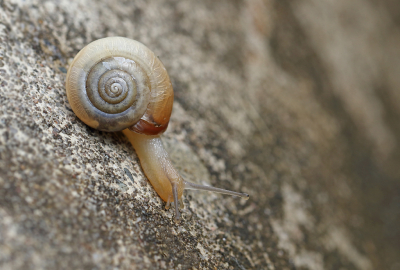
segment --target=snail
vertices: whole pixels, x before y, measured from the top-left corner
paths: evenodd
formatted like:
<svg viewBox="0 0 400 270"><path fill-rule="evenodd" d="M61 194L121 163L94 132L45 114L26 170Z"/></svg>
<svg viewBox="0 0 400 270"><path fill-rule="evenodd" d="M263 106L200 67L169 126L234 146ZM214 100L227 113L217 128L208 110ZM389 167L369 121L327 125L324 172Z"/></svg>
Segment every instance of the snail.
<svg viewBox="0 0 400 270"><path fill-rule="evenodd" d="M213 187L195 184L184 180L173 166L168 154L163 146L160 135L167 129L173 106L173 89L168 75L164 66L152 51L140 42L122 37L109 37L94 41L86 46L76 55L67 72L66 83L67 98L75 114L87 125L98 130L111 132L122 131L134 148L139 158L143 170L156 192L166 203L167 210L173 202L175 207L175 221L180 220L179 204L183 207L182 195L184 189L190 189L205 190L237 196L248 199L250 195Z"/></svg>

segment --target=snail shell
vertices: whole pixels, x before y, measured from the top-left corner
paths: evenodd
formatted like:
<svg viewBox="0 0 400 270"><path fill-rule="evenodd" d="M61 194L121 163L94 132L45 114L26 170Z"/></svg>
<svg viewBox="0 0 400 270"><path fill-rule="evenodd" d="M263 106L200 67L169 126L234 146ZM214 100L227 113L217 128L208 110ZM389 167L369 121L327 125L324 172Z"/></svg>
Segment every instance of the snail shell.
<svg viewBox="0 0 400 270"><path fill-rule="evenodd" d="M128 127L135 132L148 135L154 135L164 132L167 128L172 110L173 100L173 91L168 74L162 63L153 52L140 42L122 37L110 37L94 41L81 50L74 59L68 71L66 80L67 96L73 110L82 121L93 128L105 131L120 131Z"/></svg>

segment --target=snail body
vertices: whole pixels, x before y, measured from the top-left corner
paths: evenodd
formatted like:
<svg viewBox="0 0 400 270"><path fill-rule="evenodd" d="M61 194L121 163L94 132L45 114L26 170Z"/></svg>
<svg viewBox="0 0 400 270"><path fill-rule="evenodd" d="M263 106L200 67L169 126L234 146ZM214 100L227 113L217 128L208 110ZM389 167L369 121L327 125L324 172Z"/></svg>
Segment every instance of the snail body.
<svg viewBox="0 0 400 270"><path fill-rule="evenodd" d="M173 201L175 208L175 219L179 221L180 215L178 208L184 189L195 189L206 190L248 198L247 194L206 186L199 185L185 181L173 166L171 161L161 142L160 135L167 129L172 110L173 100L173 90L168 74L160 60L155 56L153 52L140 42L122 37L110 37L97 40L84 47L76 56L68 69L66 81L67 97L74 112L83 122L91 127L104 131L122 131L132 144L138 155L144 172L161 199L167 202L167 208Z"/></svg>

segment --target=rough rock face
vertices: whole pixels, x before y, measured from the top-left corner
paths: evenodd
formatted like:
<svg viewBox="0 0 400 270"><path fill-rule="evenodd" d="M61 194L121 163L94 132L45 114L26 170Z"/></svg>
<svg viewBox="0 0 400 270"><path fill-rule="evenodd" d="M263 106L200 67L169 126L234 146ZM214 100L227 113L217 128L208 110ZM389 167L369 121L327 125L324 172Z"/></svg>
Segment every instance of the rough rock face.
<svg viewBox="0 0 400 270"><path fill-rule="evenodd" d="M173 1L169 0L129 1L84 0L80 1L2 1L0 8L0 269L379 269L400 270L400 171L398 165L400 161L400 57L399 6L396 1L268 0ZM177 166L188 180L250 193L250 201L202 192L187 192L184 199L186 210L179 226L173 222L173 210L167 210L143 174L134 150L121 133L105 133L86 127L72 112L65 93L66 69L76 53L89 42L107 36L123 36L139 40L153 50L165 64L174 86L176 98L169 128L164 137L164 142Z"/></svg>

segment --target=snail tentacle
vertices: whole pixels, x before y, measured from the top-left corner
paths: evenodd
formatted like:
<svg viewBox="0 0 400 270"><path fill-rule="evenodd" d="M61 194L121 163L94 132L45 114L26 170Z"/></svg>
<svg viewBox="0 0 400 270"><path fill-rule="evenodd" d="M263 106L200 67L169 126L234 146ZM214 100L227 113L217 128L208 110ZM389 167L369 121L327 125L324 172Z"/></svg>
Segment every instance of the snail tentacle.
<svg viewBox="0 0 400 270"><path fill-rule="evenodd" d="M186 181L184 181L184 185L185 185L184 189L201 190L214 192L223 194L235 196L243 198L247 200L248 198L249 200L249 195L245 193L241 193L228 190L214 187L213 186L209 186L201 185Z"/></svg>
<svg viewBox="0 0 400 270"><path fill-rule="evenodd" d="M178 191L178 187L176 183L174 183L173 185L172 183L172 188L174 201L175 211L175 221L179 221L180 217L179 206Z"/></svg>

